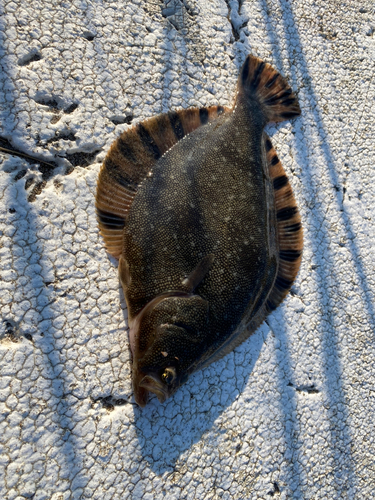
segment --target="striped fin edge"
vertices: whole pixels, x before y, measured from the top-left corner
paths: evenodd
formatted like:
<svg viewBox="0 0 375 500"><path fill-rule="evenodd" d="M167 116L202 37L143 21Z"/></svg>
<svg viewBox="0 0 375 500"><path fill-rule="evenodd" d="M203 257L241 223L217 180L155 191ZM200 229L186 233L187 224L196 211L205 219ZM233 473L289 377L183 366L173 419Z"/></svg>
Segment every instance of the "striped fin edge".
<svg viewBox="0 0 375 500"><path fill-rule="evenodd" d="M277 235L279 250L279 262L278 273L273 287L266 303L266 308L268 312L273 311L282 301L288 293L298 273L301 264L303 245L303 232L301 224L301 218L296 203L293 192L285 171L268 136L264 132L264 142L269 170L270 179L273 185L275 201L277 231Z"/></svg>
<svg viewBox="0 0 375 500"><path fill-rule="evenodd" d="M106 249L112 256L118 259L122 252L123 241L122 236L126 218L140 184L152 169L158 159L162 156L181 139L201 126L213 121L219 117L232 112L231 108L219 106L212 106L205 108L192 108L173 111L150 118L124 131L112 145L104 161L99 173L95 203L100 233L103 237Z"/></svg>

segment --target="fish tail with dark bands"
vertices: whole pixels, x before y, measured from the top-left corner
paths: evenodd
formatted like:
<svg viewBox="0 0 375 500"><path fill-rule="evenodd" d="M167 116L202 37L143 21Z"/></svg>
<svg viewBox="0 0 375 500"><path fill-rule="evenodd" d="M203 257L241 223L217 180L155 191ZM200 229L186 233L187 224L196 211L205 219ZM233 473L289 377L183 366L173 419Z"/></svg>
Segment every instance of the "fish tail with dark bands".
<svg viewBox="0 0 375 500"><path fill-rule="evenodd" d="M282 104L284 106L288 106L293 104L295 100L296 99L290 98L285 100L284 100L279 104ZM282 113L285 115L286 112Z"/></svg>
<svg viewBox="0 0 375 500"><path fill-rule="evenodd" d="M286 120L291 119L300 114L293 111L285 111L280 114L280 117Z"/></svg>
<svg viewBox="0 0 375 500"><path fill-rule="evenodd" d="M261 74L263 70L265 67L266 63L262 61L257 68L254 73L253 78L251 84L254 89L256 89L259 85Z"/></svg>
<svg viewBox="0 0 375 500"><path fill-rule="evenodd" d="M281 76L278 72L274 72L276 73L269 79L265 85L265 86L267 89L271 88L279 77L280 76Z"/></svg>
<svg viewBox="0 0 375 500"><path fill-rule="evenodd" d="M277 101L281 101L284 97L290 96L292 93L291 87L280 94L273 95L272 97L265 100L265 104L267 104L271 105L277 102Z"/></svg>
<svg viewBox="0 0 375 500"><path fill-rule="evenodd" d="M300 110L297 99L287 81L269 64L251 55L249 55L246 59L239 77L239 97L244 95L249 99L258 101L266 122L275 121L282 121L296 116L300 114Z"/></svg>
<svg viewBox="0 0 375 500"><path fill-rule="evenodd" d="M250 56L249 55L246 59L244 64L242 68L241 75L242 85L244 86L246 83L248 79L249 75L250 60Z"/></svg>

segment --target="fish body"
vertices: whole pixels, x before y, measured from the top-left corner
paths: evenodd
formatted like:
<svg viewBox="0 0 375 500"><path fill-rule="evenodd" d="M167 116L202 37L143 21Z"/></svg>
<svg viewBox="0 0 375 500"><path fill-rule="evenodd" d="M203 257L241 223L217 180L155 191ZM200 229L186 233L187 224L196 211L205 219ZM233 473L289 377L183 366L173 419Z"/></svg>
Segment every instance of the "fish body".
<svg viewBox="0 0 375 500"><path fill-rule="evenodd" d="M99 225L110 252L119 258L119 275L128 306L131 346L133 362L133 385L136 401L142 406L146 404L149 391L155 393L161 402L172 395L190 374L225 355L250 335L285 296L298 270L302 247L302 234L298 212L289 183L270 141L263 129L269 120L278 121L298 115L300 111L295 97L285 80L269 65L249 55L240 73L236 102L233 110L217 107L181 111L177 114L162 115L151 122L140 124L132 141L127 137L119 138L104 163L98 187L97 202ZM109 185L117 187L118 200L109 202L105 192Z"/></svg>

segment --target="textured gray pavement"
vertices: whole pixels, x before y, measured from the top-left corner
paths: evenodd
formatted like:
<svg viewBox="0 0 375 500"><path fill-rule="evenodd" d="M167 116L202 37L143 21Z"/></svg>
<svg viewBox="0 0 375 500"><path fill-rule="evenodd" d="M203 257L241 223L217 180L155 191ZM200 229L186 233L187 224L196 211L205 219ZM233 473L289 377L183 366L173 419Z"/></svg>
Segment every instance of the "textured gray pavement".
<svg viewBox="0 0 375 500"><path fill-rule="evenodd" d="M375 29L374 3L370 0L254 0L92 1L5 0L0 7L0 146L36 156L47 163L32 163L18 156L0 152L0 497L5 500L132 499L265 499L372 499L375 495L375 401L374 328L375 224L374 91ZM290 297L250 339L225 358L193 376L164 406L153 399L143 411L134 404L131 388L126 306L118 283L116 262L105 253L97 228L94 207L95 184L100 165L112 141L131 124L172 108L232 103L239 67L249 52L275 65L289 80L299 97L303 115L293 122L267 127L294 189L303 219L305 248L301 270Z"/></svg>

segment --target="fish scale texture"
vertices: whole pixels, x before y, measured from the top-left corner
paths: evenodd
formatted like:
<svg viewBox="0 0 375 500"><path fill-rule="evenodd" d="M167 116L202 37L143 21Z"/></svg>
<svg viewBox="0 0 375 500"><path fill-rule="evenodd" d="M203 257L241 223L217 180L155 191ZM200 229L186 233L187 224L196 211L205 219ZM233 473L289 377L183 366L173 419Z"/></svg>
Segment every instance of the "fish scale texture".
<svg viewBox="0 0 375 500"><path fill-rule="evenodd" d="M118 1L23 2L18 0L2 2L0 21L0 145L41 158L50 166L0 152L0 495L4 500L133 499L372 499L375 493L374 432L375 395L374 332L374 155L373 151L375 24L373 3L369 0L294 0ZM116 261L106 255L97 227L94 204L97 173L110 144L130 124L177 107L232 104L239 67L249 52L276 66L297 92L303 115L292 122L266 127L294 189L304 225L303 263L292 293L249 340L218 362L197 373L163 406L153 398L145 409L139 409L132 398L126 309L117 274Z"/></svg>

